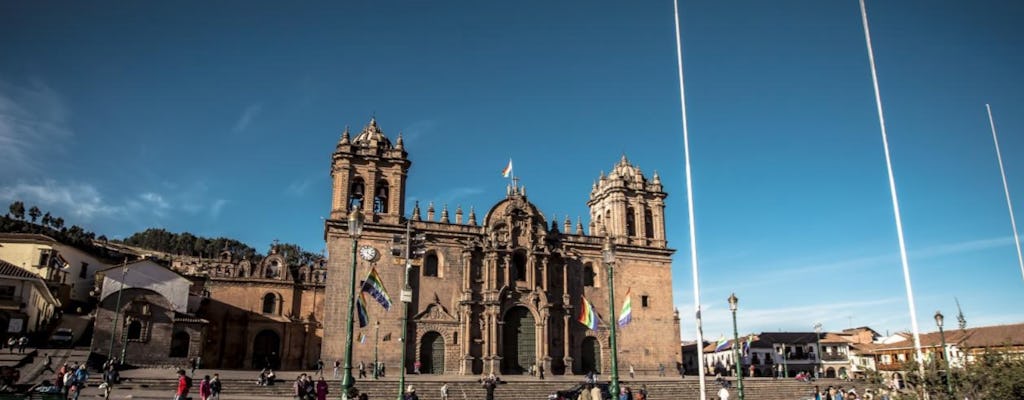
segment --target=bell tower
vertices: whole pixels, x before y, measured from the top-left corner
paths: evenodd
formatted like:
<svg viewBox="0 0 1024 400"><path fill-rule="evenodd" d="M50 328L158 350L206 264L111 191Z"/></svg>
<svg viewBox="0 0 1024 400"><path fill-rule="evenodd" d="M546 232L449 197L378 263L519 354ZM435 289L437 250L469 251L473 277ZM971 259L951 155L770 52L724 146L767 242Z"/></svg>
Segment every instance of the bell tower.
<svg viewBox="0 0 1024 400"><path fill-rule="evenodd" d="M360 210L367 222L391 224L399 224L404 213L405 190L408 170L411 164L407 157L402 137L400 133L394 145L384 134L373 117L353 139L347 126L333 153L331 170L332 188L331 219L345 219L350 210Z"/></svg>
<svg viewBox="0 0 1024 400"><path fill-rule="evenodd" d="M655 172L651 180L647 180L640 169L629 162L625 154L606 177L603 172L594 184L587 204L590 209L590 216L593 226L591 235L611 235L617 243L662 248L666 248L664 216L664 200L667 196L663 189L659 175Z"/></svg>

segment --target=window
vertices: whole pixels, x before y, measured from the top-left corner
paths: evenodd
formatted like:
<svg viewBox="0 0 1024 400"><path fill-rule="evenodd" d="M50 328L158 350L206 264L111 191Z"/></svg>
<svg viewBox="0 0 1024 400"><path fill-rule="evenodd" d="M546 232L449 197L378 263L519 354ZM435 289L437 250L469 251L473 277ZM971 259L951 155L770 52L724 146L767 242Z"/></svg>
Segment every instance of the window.
<svg viewBox="0 0 1024 400"><path fill-rule="evenodd" d="M374 213L386 214L388 211L389 189L387 182L382 180L377 183L376 192L374 196Z"/></svg>
<svg viewBox="0 0 1024 400"><path fill-rule="evenodd" d="M653 219L652 214L649 208L645 208L644 215L644 222L645 238L652 238L654 229L653 226Z"/></svg>
<svg viewBox="0 0 1024 400"><path fill-rule="evenodd" d="M126 333L127 340L141 340L142 336L142 322L138 320L134 320L129 323L127 330L127 335Z"/></svg>
<svg viewBox="0 0 1024 400"><path fill-rule="evenodd" d="M645 295L642 295L641 298L641 304L643 308L645 308L649 306L649 296Z"/></svg>
<svg viewBox="0 0 1024 400"><path fill-rule="evenodd" d="M44 249L40 251L40 255L39 259L38 266L44 267L49 265L50 256L51 254L49 249Z"/></svg>
<svg viewBox="0 0 1024 400"><path fill-rule="evenodd" d="M359 177L356 177L350 187L349 206L352 210L358 209L362 209L362 205L365 189L365 185L363 179Z"/></svg>
<svg viewBox="0 0 1024 400"><path fill-rule="evenodd" d="M423 264L423 275L429 277L438 277L438 255L433 251L429 251L425 256Z"/></svg>
<svg viewBox="0 0 1024 400"><path fill-rule="evenodd" d="M276 294L272 293L267 293L263 299L263 314L277 314L279 306L278 302L278 298Z"/></svg>
<svg viewBox="0 0 1024 400"><path fill-rule="evenodd" d="M583 285L586 287L595 287L595 274L593 266L591 263L585 263L583 270Z"/></svg>
<svg viewBox="0 0 1024 400"><path fill-rule="evenodd" d="M627 207L626 212L626 220L627 236L632 237L636 236L635 211L632 207Z"/></svg>
<svg viewBox="0 0 1024 400"><path fill-rule="evenodd" d="M526 255L522 252L516 252L512 258L513 275L512 280L517 281L526 281Z"/></svg>
<svg viewBox="0 0 1024 400"><path fill-rule="evenodd" d="M81 262L81 268L79 274L79 278L80 278L84 279L88 277L88 268L89 264L85 262Z"/></svg>
<svg viewBox="0 0 1024 400"><path fill-rule="evenodd" d="M452 335L452 344L458 344L458 332L453 332Z"/></svg>

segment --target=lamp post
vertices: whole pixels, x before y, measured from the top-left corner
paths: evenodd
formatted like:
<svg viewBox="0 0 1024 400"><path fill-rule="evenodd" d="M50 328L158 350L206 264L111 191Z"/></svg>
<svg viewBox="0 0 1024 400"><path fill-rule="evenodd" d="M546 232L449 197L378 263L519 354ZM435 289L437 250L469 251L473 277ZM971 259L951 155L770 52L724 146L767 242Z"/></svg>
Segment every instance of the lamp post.
<svg viewBox="0 0 1024 400"><path fill-rule="evenodd" d="M113 352L114 348L115 339L117 336L117 328L121 304L122 295L124 288L127 270L126 266L127 264L127 258L125 258L122 264L121 269L122 275L115 307L115 313L112 321L111 336L108 351L108 361L112 360L114 356Z"/></svg>
<svg viewBox="0 0 1024 400"><path fill-rule="evenodd" d="M815 323L814 328L816 335L816 356L818 359L818 367L815 371L815 380L820 378L819 374L822 369L823 365L822 355L820 345L820 339L822 328L822 324L820 322Z"/></svg>
<svg viewBox="0 0 1024 400"><path fill-rule="evenodd" d="M350 391L354 385L354 378L351 371L352 367L353 327L354 322L355 294L355 285L357 261L357 253L358 239L362 231L363 225L363 217L357 208L351 212L348 217L348 231L352 240L352 258L350 276L350 288L348 294L348 306L346 340L344 368L345 372L342 383L342 400L348 400Z"/></svg>
<svg viewBox="0 0 1024 400"><path fill-rule="evenodd" d="M398 384L398 391L397 400L403 400L404 387L405 383L407 343L409 305L412 300L412 288L409 283L410 278L412 251L411 220L406 220L405 247L405 263L403 288L401 292L401 302L403 303L401 337L400 341L401 345L401 357L399 366L400 374Z"/></svg>
<svg viewBox="0 0 1024 400"><path fill-rule="evenodd" d="M948 357L946 351L946 342L944 336L943 326L944 318L940 311L936 311L934 318L939 329L942 347L942 357L946 362L946 380L947 392L952 399L953 391L951 381L951 375L952 373Z"/></svg>
<svg viewBox="0 0 1024 400"><path fill-rule="evenodd" d="M736 370L738 385L739 399L744 400L744 391L742 369L742 359L740 355L738 343L738 335L736 313L738 306L738 299L733 292L728 299L729 307L731 311L734 330L734 340L732 345L734 354Z"/></svg>
<svg viewBox="0 0 1024 400"><path fill-rule="evenodd" d="M375 380L379 378L378 365L378 355L379 333L380 323L378 319L375 323L375 337L374 350L373 373L373 377Z"/></svg>
<svg viewBox="0 0 1024 400"><path fill-rule="evenodd" d="M610 234L606 238L602 251L603 260L606 266L608 279L609 307L610 307L610 343L611 351L610 355L611 367L611 379L609 389L612 399L619 399L619 388L617 354L616 329L617 323L614 298L614 279L613 275L615 260L615 249Z"/></svg>

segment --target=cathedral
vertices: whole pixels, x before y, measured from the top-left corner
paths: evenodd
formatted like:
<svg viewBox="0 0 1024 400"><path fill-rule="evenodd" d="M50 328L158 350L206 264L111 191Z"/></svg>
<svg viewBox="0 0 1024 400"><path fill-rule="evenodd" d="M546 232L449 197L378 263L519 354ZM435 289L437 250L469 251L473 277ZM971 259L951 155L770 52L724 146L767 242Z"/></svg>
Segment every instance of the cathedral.
<svg viewBox="0 0 1024 400"><path fill-rule="evenodd" d="M590 212L586 232L582 222L548 220L517 182L509 186L505 194L480 220L472 208L466 216L460 207L451 219L446 205L437 213L431 203L424 214L416 203L407 216L406 185L411 161L400 134L393 143L373 119L353 138L346 128L332 155L331 171L332 185L331 212L323 230L328 251L321 356L327 365L344 358L352 267L355 271L357 290L373 268L393 301L388 311L367 295L368 325L354 328L353 363L381 361L390 375L402 368L411 373L417 364L423 374L523 374L532 366L542 367L549 374L584 374L591 371L606 374L610 371L610 330L608 267L612 265L617 315L628 295L632 305L631 322L617 330L618 364L624 368L632 365L638 373L654 374L661 368L673 371L681 360L679 317L673 309L671 259L674 250L667 247L664 221L665 193L657 172L649 179L623 156L607 175L601 174L587 201ZM405 284L405 260L390 251L396 237L406 235L407 225L413 234L425 236L425 253L413 262L407 279L413 296L408 301L406 340L402 341L402 303L399 295ZM596 331L577 321L585 297L599 314ZM364 221L362 234L354 239L347 230L349 213L361 213ZM606 264L602 249L614 248L614 259Z"/></svg>

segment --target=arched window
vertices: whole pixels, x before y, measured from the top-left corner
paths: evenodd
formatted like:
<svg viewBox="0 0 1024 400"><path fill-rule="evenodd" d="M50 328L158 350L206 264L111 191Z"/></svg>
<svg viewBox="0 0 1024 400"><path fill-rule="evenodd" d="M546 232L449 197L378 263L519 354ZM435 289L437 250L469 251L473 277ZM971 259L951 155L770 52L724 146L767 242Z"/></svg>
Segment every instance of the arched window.
<svg viewBox="0 0 1024 400"><path fill-rule="evenodd" d="M651 212L649 208L645 208L644 215L644 238L651 238L654 236L654 232L653 217Z"/></svg>
<svg viewBox="0 0 1024 400"><path fill-rule="evenodd" d="M585 263L583 270L583 283L585 287L594 287L595 283L595 272L592 263Z"/></svg>
<svg viewBox="0 0 1024 400"><path fill-rule="evenodd" d="M188 357L190 344L190 335L183 331L177 331L172 336L170 352L169 357Z"/></svg>
<svg viewBox="0 0 1024 400"><path fill-rule="evenodd" d="M353 182L350 187L349 196L349 205L350 209L362 209L363 197L364 199L365 185L363 179L359 177L353 178Z"/></svg>
<svg viewBox="0 0 1024 400"><path fill-rule="evenodd" d="M374 196L374 213L385 214L388 212L389 189L388 182L382 180L377 183L376 192Z"/></svg>
<svg viewBox="0 0 1024 400"><path fill-rule="evenodd" d="M279 304L277 295L273 293L267 293L263 298L263 314L278 314Z"/></svg>
<svg viewBox="0 0 1024 400"><path fill-rule="evenodd" d="M626 228L628 237L632 237L636 236L635 211L632 207L627 207L626 212Z"/></svg>
<svg viewBox="0 0 1024 400"><path fill-rule="evenodd" d="M423 275L429 277L437 277L439 270L439 262L436 252L430 251L424 256L423 267Z"/></svg>
<svg viewBox="0 0 1024 400"><path fill-rule="evenodd" d="M512 258L512 272L514 276L512 278L513 281L526 281L526 265L527 261L526 256L523 252L516 252Z"/></svg>
<svg viewBox="0 0 1024 400"><path fill-rule="evenodd" d="M141 340L142 336L142 323L138 320L134 320L129 323L127 330L127 340Z"/></svg>

